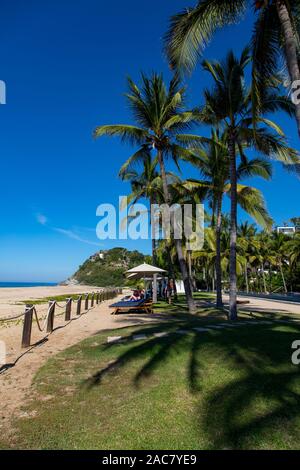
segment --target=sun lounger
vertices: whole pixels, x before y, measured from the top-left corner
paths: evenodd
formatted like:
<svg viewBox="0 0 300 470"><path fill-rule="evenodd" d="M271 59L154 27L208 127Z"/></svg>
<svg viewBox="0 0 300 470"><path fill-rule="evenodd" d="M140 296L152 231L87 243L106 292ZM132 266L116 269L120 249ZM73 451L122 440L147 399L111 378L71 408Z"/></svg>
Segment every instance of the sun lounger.
<svg viewBox="0 0 300 470"><path fill-rule="evenodd" d="M149 313L153 313L153 305L151 300L147 299L141 299L143 300L133 301L121 301L111 305L109 307L114 309L112 313L110 313L115 315L122 312L134 312Z"/></svg>

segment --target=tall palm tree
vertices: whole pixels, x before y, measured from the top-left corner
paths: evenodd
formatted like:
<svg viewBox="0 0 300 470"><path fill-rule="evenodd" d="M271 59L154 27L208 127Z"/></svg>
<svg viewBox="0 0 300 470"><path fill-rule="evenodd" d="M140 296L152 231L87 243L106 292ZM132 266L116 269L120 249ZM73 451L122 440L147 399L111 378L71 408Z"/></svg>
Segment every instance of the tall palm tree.
<svg viewBox="0 0 300 470"><path fill-rule="evenodd" d="M279 233L275 232L272 237L270 245L272 252L276 262L276 264L279 269L281 275L284 291L286 293L288 292L285 278L284 274L283 267L288 261L288 254L286 249L286 245L289 238L285 235L283 233Z"/></svg>
<svg viewBox="0 0 300 470"><path fill-rule="evenodd" d="M151 212L151 207L155 204L161 204L163 201L163 197L162 180L157 170L157 158L153 159L150 151L146 151L140 155L139 159L135 159L133 163L129 160L124 164L120 170L119 175L123 181L128 181L131 185L131 192L127 197L127 201L128 205L134 204L139 200L144 198L148 200L150 205L150 214ZM153 263L156 264L156 238L155 229L150 216L150 220L152 235L152 255ZM179 181L179 178L174 174L167 171L168 185Z"/></svg>
<svg viewBox="0 0 300 470"><path fill-rule="evenodd" d="M256 233L256 229L254 225L247 222L241 223L238 227L238 234L239 246L242 251L244 255L245 260L244 271L246 290L247 293L249 293L249 278L248 274L249 264L249 258L251 251L252 246L257 242L254 238Z"/></svg>
<svg viewBox="0 0 300 470"><path fill-rule="evenodd" d="M298 0L244 0L198 0L195 7L185 9L171 18L170 27L166 37L166 48L171 65L176 69L191 70L195 66L199 52L203 50L217 29L242 19L247 8L254 8L256 15L252 38L253 70L253 78L262 92L265 80L274 75L282 56L285 60L291 83L300 79L299 57L300 51L300 5ZM298 132L300 136L300 103L296 103L296 116Z"/></svg>
<svg viewBox="0 0 300 470"><path fill-rule="evenodd" d="M217 307L222 307L222 280L221 257L221 247L220 243L222 216L223 201L224 195L230 196L231 192L229 159L228 157L227 136L225 132L221 137L218 131L213 130L210 141L203 143L202 148L198 148L192 150L194 157L190 159L191 163L200 171L201 181L189 179L184 185L189 191L194 192L198 189L209 202L212 213L212 225L216 233L215 237L216 241L216 267L215 265L216 278ZM272 221L267 212L262 195L257 189L247 186L241 184L237 184L237 203L253 217L255 221L266 228L271 228ZM249 160L244 153L243 158L239 164L237 170L237 181L242 181L243 179L255 176L260 176L266 179L270 179L272 173L271 164L260 158Z"/></svg>
<svg viewBox="0 0 300 470"><path fill-rule="evenodd" d="M289 254L291 265L296 268L296 265L300 265L300 233L296 233L296 235L291 240L286 243L286 249L288 254Z"/></svg>
<svg viewBox="0 0 300 470"><path fill-rule="evenodd" d="M230 319L235 320L237 316L237 285L236 262L237 224L237 147L242 161L245 157L244 146L251 147L263 156L282 161L286 165L299 163L297 152L287 146L283 132L279 126L263 115L270 111L268 96L271 94L266 91L260 117L255 114L255 123L251 97L253 88L245 86L245 70L250 60L249 51L246 47L238 60L230 50L223 62L216 62L203 61L203 68L209 72L214 81L214 86L211 90L205 90L205 104L202 110L202 122L215 126L221 126L226 136L229 160L231 192L230 267ZM204 139L192 135L183 135L177 139L195 146L198 140L201 146ZM272 107L280 109L283 107L279 95L276 100L272 101Z"/></svg>
<svg viewBox="0 0 300 470"><path fill-rule="evenodd" d="M149 78L142 74L142 85L140 89L129 77L128 82L129 91L126 95L128 103L133 114L136 125L106 125L98 126L94 132L94 137L109 136L119 136L122 140L139 146L138 150L131 158L131 163L146 151L155 150L162 180L164 200L166 204L170 204L170 197L165 162L167 158L171 158L177 165L180 158L187 157L189 151L184 149L177 141L179 133L189 130L195 119L195 113L191 111L185 111L185 88L181 86L178 78L173 78L168 88L164 82L162 75L154 74ZM182 277L184 284L186 297L190 313L194 313L196 309L193 298L189 276L185 258L183 253L181 240L174 239Z"/></svg>
<svg viewBox="0 0 300 470"><path fill-rule="evenodd" d="M212 285L214 285L216 261L217 255L217 248L216 233L213 227L205 228L205 242L202 250L193 252L192 257L195 264L205 269L206 276L210 278ZM222 272L227 274L229 265L230 237L228 230L222 230L219 243L220 245L220 263ZM237 272L241 274L245 263L244 254L237 254ZM209 283L208 278L207 281Z"/></svg>

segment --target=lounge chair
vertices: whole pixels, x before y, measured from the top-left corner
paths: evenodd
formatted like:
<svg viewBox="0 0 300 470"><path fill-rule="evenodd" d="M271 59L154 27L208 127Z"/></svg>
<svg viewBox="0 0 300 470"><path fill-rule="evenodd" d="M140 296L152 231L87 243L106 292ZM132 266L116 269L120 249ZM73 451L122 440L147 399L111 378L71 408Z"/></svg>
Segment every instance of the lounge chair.
<svg viewBox="0 0 300 470"><path fill-rule="evenodd" d="M153 313L153 304L151 300L147 299L141 299L143 300L131 301L120 301L116 303L109 306L109 307L114 309L115 310L110 313L115 315L122 312L130 312Z"/></svg>

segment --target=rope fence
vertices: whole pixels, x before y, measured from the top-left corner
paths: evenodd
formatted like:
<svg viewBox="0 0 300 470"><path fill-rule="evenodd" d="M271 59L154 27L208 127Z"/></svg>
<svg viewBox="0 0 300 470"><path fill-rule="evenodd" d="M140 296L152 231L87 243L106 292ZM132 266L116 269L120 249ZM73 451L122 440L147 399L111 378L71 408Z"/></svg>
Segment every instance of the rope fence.
<svg viewBox="0 0 300 470"><path fill-rule="evenodd" d="M63 315L65 322L71 322L74 304L76 318L85 313L86 313L102 302L107 300L112 299L122 293L122 289L118 288L90 293L82 294L76 299L71 297L66 299L65 304L58 303L56 300L50 300L48 304L48 310L43 320L39 318L36 306L32 304L27 304L23 313L12 317L2 318L0 320L0 324L21 319L23 316L23 324L21 344L22 348L27 348L31 346L31 340L33 324L35 320L38 329L41 333L44 331L48 334L52 333L54 329L54 323L55 317ZM56 313L59 308L63 311L59 313Z"/></svg>

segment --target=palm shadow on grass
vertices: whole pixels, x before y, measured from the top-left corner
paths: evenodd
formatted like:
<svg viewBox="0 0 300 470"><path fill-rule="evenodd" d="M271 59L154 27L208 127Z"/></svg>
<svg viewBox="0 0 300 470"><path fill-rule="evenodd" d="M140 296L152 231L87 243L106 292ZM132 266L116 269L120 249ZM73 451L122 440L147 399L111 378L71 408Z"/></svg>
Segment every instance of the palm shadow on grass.
<svg viewBox="0 0 300 470"><path fill-rule="evenodd" d="M199 406L196 410L198 418L199 432L204 429L212 449L261 447L261 441L270 442L273 435L276 448L276 435L280 433L280 443L286 433L287 442L299 427L300 417L300 395L299 368L291 364L291 345L300 332L299 326L293 325L292 329L275 325L245 326L231 330L220 330L207 333L198 333L190 329L199 324L195 319L187 318L178 322L165 324L162 328L170 334L162 338L152 337L137 343L128 337L130 347L119 354L116 360L97 372L85 382L84 386L91 387L101 386L102 377L121 369L136 359L142 359L142 364L133 378L134 385L139 388L145 378L151 377L170 356L185 353L187 357L186 362L186 384L191 394L199 400ZM225 361L226 367L237 373L222 383L217 377L213 379L213 386L208 389L206 385L207 376L214 372L207 363L207 349L218 354L221 362ZM138 334L150 335L163 329L152 325L138 330ZM187 335L175 333L177 329L190 330ZM116 345L107 344L105 350L119 347ZM300 446L295 442L288 445L294 447Z"/></svg>

